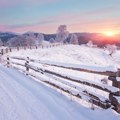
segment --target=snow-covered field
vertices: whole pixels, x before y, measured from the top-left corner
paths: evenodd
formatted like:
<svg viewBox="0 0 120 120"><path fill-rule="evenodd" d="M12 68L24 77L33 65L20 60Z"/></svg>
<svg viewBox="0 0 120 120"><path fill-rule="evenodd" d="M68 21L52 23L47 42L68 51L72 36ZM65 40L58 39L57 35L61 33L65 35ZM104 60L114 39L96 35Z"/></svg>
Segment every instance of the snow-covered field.
<svg viewBox="0 0 120 120"><path fill-rule="evenodd" d="M63 45L65 46L61 46L49 48L47 49L48 48L40 49L42 48L38 49L30 50L30 49L26 51L22 50L10 53L10 56L14 56L27 57L25 56L32 58L40 60L45 60L57 62L72 63L76 64L79 63L77 64L94 65L101 65L103 66L115 64L115 61L107 54L106 53L103 49L95 48L90 48L85 46L73 45ZM116 55L115 53L115 57L120 54L119 51Z"/></svg>
<svg viewBox="0 0 120 120"><path fill-rule="evenodd" d="M0 120L10 120L8 119L14 120L18 119L22 120L26 119L37 120L43 119L48 120L69 120L67 119L74 120L111 120L119 120L120 116L115 112L111 109L105 110L99 108L95 108L95 110L91 110L90 108L86 107L80 103L79 104L70 100L64 96L47 87L40 82L38 83L31 79L29 79L22 74L11 68L6 69L1 66L0 69L1 75L0 73L1 81L1 91L6 91L1 93L3 97L0 98L2 104L0 104L3 110L0 111ZM61 64L71 65L75 66L82 65L83 67L87 65L89 67L94 66L94 69L102 67L105 68L110 69L110 71L116 71L117 68L119 68L120 59L119 58L120 51L116 51L111 58L107 53L107 52L102 49L96 48L90 48L86 46L70 45L63 45L65 46L60 46L52 48L37 49L31 50L26 50L14 51L11 53L9 53L9 56L21 57L25 58L28 57L32 59L40 60L41 62L45 62ZM112 88L110 80L107 85L103 84L100 80L106 77L106 76L97 75L78 71L70 70L64 68L60 68L42 64L36 63L29 63L37 67L39 67L45 70L50 70L69 77L84 81L86 80L89 82L97 84L112 90L117 90L113 86ZM45 74L48 76L38 75L43 79L47 79L52 82L54 81L53 77L54 78L63 83L60 85L66 87L66 83L70 86L77 86L77 88L88 90L98 95L108 99L108 93L83 85L78 84L74 82L69 82L65 79L61 79L54 76L50 76L49 74ZM20 63L24 64L24 61L20 61ZM32 74L36 74L32 70ZM18 60L11 60L15 62ZM7 99L10 99L8 103ZM10 113L6 115L5 113ZM12 111L9 110L12 109Z"/></svg>

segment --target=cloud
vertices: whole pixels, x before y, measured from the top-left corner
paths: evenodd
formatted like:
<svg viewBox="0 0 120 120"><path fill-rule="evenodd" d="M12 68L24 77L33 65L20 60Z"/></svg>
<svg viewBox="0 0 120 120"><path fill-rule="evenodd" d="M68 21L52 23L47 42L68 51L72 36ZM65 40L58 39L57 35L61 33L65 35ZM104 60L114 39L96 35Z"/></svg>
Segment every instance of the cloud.
<svg viewBox="0 0 120 120"><path fill-rule="evenodd" d="M105 7L97 9L91 10L84 12L83 11L83 15L85 15L92 16L90 15L94 16L97 15L110 14L114 12L118 12L120 9L120 8L115 6L116 7L111 6L113 7Z"/></svg>
<svg viewBox="0 0 120 120"><path fill-rule="evenodd" d="M31 31L35 31L38 32L36 31L41 32L39 31L44 32L50 32L48 33L56 31L54 30L57 29L57 25L54 25L55 21L51 19L52 20L48 20L44 19L44 20L39 21L41 22L30 24L22 24L8 25L0 25L0 31L6 32L4 31L18 32L22 32L23 33L24 32ZM54 29L53 31L51 30ZM56 27L53 27L54 26Z"/></svg>
<svg viewBox="0 0 120 120"><path fill-rule="evenodd" d="M76 32L83 31L81 32L89 31L94 32L98 31L102 31L105 29L114 29L119 30L120 28L120 23L119 25L120 18L119 16L115 17L114 18L111 14L110 17L108 14L110 14L113 12L117 11L119 8L110 7L108 8L102 8L100 9L83 12L70 12L72 13L66 12L53 16L45 17L41 19L41 17L40 17L34 20L37 21L33 23L33 20L26 22L30 24L17 24L17 23L14 25L0 25L0 31L6 31L19 32L34 31L48 33L52 33L56 32L57 28L60 24L66 24L68 27L68 31L72 32ZM46 0L49 1L55 1L53 0ZM39 0L35 0L37 1Z"/></svg>
<svg viewBox="0 0 120 120"><path fill-rule="evenodd" d="M34 6L32 5L44 4L54 2L60 1L58 0L1 0L0 2L0 6L1 8L8 7L12 7L20 5L31 5Z"/></svg>

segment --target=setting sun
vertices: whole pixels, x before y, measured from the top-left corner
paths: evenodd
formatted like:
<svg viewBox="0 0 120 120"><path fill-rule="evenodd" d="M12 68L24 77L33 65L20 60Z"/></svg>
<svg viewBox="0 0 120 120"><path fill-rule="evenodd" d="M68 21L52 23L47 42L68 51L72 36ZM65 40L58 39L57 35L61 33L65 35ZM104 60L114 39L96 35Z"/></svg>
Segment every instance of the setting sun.
<svg viewBox="0 0 120 120"><path fill-rule="evenodd" d="M103 33L107 36L114 36L115 34L115 33L111 31L108 31Z"/></svg>

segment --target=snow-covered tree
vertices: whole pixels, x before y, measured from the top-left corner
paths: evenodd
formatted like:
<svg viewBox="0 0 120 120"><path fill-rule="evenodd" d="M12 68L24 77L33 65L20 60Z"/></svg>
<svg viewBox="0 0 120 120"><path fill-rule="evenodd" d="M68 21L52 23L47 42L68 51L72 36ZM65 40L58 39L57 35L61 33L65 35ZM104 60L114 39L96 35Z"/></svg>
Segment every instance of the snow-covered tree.
<svg viewBox="0 0 120 120"><path fill-rule="evenodd" d="M63 42L61 43L65 42L65 41L68 37L69 36L69 32L67 30L67 26L65 25L60 25L58 28L56 36L56 41L59 42Z"/></svg>
<svg viewBox="0 0 120 120"><path fill-rule="evenodd" d="M93 42L92 41L88 41L87 46L92 47L93 46Z"/></svg>
<svg viewBox="0 0 120 120"><path fill-rule="evenodd" d="M55 41L55 39L54 38L50 38L49 42L52 43L56 42Z"/></svg>
<svg viewBox="0 0 120 120"><path fill-rule="evenodd" d="M72 34L70 39L70 43L73 44L79 44L77 35L76 34Z"/></svg>
<svg viewBox="0 0 120 120"><path fill-rule="evenodd" d="M24 42L24 46L31 46L35 45L35 37L31 36L23 36L25 37L25 41L22 42Z"/></svg>
<svg viewBox="0 0 120 120"><path fill-rule="evenodd" d="M28 32L27 35L24 36L28 36L34 39L36 38L35 34L32 32Z"/></svg>
<svg viewBox="0 0 120 120"><path fill-rule="evenodd" d="M37 45L41 45L43 43L44 39L44 35L40 33L41 34L38 34L35 40L35 44Z"/></svg>
<svg viewBox="0 0 120 120"><path fill-rule="evenodd" d="M10 39L7 43L8 46L11 46L15 47L20 46L31 46L35 44L35 41L33 36L24 35L21 35L17 36L13 38Z"/></svg>
<svg viewBox="0 0 120 120"><path fill-rule="evenodd" d="M20 36L16 36L18 37L10 38L12 39L8 40L7 45L11 47L13 47L14 45L14 47L18 46L22 46L23 44L23 42L22 42L24 39L24 37Z"/></svg>
<svg viewBox="0 0 120 120"><path fill-rule="evenodd" d="M108 51L110 56L112 56L113 52L114 54L117 49L117 47L114 43L113 45L108 44L107 46L106 44L106 48Z"/></svg>

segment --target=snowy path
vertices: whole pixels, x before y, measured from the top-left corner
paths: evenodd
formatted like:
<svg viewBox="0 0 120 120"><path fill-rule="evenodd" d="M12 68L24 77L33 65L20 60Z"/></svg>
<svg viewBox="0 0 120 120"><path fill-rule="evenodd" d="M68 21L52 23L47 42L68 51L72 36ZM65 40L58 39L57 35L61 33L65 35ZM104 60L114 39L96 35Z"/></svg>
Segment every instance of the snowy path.
<svg viewBox="0 0 120 120"><path fill-rule="evenodd" d="M0 109L0 120L25 120L23 119L30 120L49 120L47 119L52 120L61 119L65 120L69 119L73 120L74 119L78 119L82 117L78 114L80 113L78 110L77 104L75 105L64 97L61 100L61 95L58 94L50 89L47 88L30 79L18 72L14 70L2 67L1 65L0 68Z"/></svg>
<svg viewBox="0 0 120 120"><path fill-rule="evenodd" d="M95 120L102 117L103 120L109 119L112 120L119 120L118 118L120 117L119 115L115 115L111 110L107 110L103 112L102 110L97 110L93 111L87 108L85 108L81 106L76 103L69 100L65 97L56 92L50 88L48 88L40 83L28 78L28 77L19 72L15 70L10 68L6 68L2 66L0 66L0 120L81 120Z"/></svg>

